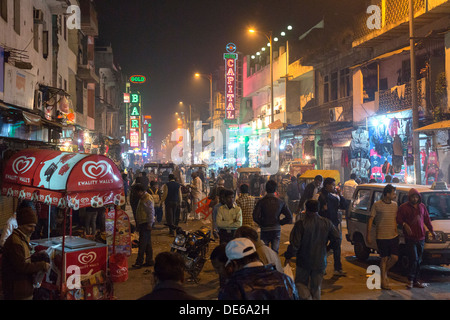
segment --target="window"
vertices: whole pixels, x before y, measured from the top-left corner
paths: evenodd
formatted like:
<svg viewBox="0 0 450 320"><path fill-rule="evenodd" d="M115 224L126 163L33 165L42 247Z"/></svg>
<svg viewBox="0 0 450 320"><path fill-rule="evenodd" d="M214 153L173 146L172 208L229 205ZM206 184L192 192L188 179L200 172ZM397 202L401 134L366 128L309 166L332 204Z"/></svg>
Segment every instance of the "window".
<svg viewBox="0 0 450 320"><path fill-rule="evenodd" d="M6 22L7 20L7 4L8 0L0 0L0 15Z"/></svg>
<svg viewBox="0 0 450 320"><path fill-rule="evenodd" d="M49 32L47 31L43 31L42 42L43 43L42 46L43 50L42 51L44 60L45 59L47 59L49 52L49 41L48 43L49 37L48 39Z"/></svg>
<svg viewBox="0 0 450 320"><path fill-rule="evenodd" d="M374 196L374 198L373 203L374 203L382 199L382 192L380 191L375 191Z"/></svg>
<svg viewBox="0 0 450 320"><path fill-rule="evenodd" d="M76 112L83 114L84 110L83 109L83 89L84 89L82 81L77 79L76 82Z"/></svg>
<svg viewBox="0 0 450 320"><path fill-rule="evenodd" d="M324 103L328 102L329 100L329 77L328 75L324 77Z"/></svg>
<svg viewBox="0 0 450 320"><path fill-rule="evenodd" d="M21 23L20 14L20 0L14 0L14 29L18 35L19 33L20 35L20 27Z"/></svg>
<svg viewBox="0 0 450 320"><path fill-rule="evenodd" d="M339 93L340 98L351 96L352 92L351 84L350 79L350 73L349 68L347 68L340 71L339 89L340 95Z"/></svg>
<svg viewBox="0 0 450 320"><path fill-rule="evenodd" d="M68 41L67 40L67 18L68 17L64 16L64 26L63 30L64 34L64 40Z"/></svg>
<svg viewBox="0 0 450 320"><path fill-rule="evenodd" d="M371 191L370 190L366 190L362 189L360 191L359 189L357 193L353 204L353 208L359 210L368 211L370 202Z"/></svg>
<svg viewBox="0 0 450 320"><path fill-rule="evenodd" d="M33 23L33 40L34 48L36 52L39 52L39 24L35 23ZM36 8L33 8L33 19L36 15Z"/></svg>
<svg viewBox="0 0 450 320"><path fill-rule="evenodd" d="M338 96L338 72L333 72L331 75L331 101L337 100Z"/></svg>

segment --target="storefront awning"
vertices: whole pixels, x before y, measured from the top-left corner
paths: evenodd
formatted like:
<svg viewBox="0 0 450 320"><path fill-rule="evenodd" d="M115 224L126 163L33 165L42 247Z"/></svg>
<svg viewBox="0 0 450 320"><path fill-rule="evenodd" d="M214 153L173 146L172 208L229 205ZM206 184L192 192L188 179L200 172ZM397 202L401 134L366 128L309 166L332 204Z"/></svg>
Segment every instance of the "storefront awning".
<svg viewBox="0 0 450 320"><path fill-rule="evenodd" d="M7 163L4 172L2 190L2 195L18 197L22 199L31 200L35 199L54 206L63 207L69 206L75 210L85 207L99 207L109 204L119 204L124 202L123 183L119 169L109 158L99 155L84 154L38 149L26 149L16 153Z"/></svg>
<svg viewBox="0 0 450 320"><path fill-rule="evenodd" d="M450 120L444 120L446 121L442 121L431 124L414 130L415 132L432 131L441 130L445 130L450 129Z"/></svg>

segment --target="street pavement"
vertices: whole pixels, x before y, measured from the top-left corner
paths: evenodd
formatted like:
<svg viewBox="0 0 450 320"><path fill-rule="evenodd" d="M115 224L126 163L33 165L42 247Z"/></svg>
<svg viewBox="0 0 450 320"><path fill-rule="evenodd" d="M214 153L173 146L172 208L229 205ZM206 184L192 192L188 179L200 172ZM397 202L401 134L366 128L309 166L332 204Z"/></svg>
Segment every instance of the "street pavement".
<svg viewBox="0 0 450 320"><path fill-rule="evenodd" d="M342 246L342 258L343 270L347 272L345 276L334 276L333 271L333 259L332 255L328 257L328 264L322 287L322 300L450 300L450 267L423 266L421 275L424 281L429 283L429 287L422 289L417 288L406 289L406 278L395 266L390 274L392 290L368 289L366 282L368 277L367 268L371 265L379 265L379 258L377 254L372 254L366 263L358 261L354 255L353 247L345 238L346 230L344 221L342 233L343 237ZM137 249L133 249L133 254L128 258L129 270L129 278L125 283L114 283L115 297L119 300L135 300L150 292L154 285L152 272L153 268L132 269L137 255ZM218 243L212 242L209 249L208 259L200 275L200 280L198 284L188 282L184 284L186 291L203 300L212 300L217 299L219 284L218 276L215 272L209 259L209 255ZM170 251L170 245L174 238L168 234L168 228L158 223L152 232L152 239L154 258L159 252ZM280 250L280 256L285 252L288 244L289 235L293 225L282 226ZM211 226L211 222L207 220L190 220L185 224L181 222L180 227L193 231L204 225ZM127 205L127 212L132 219L131 208ZM284 265L284 257L280 258Z"/></svg>

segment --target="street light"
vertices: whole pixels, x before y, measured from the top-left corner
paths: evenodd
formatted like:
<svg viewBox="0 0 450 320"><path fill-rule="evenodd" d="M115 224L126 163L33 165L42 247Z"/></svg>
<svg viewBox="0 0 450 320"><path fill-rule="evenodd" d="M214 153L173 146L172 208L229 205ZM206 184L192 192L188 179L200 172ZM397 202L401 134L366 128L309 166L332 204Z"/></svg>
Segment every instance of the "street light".
<svg viewBox="0 0 450 320"><path fill-rule="evenodd" d="M275 122L274 121L274 107L273 78L273 38L272 31L265 33L267 32L263 32L253 29L252 29L247 30L251 33L260 33L264 35L269 40L270 58L270 80L271 100L271 123Z"/></svg>
<svg viewBox="0 0 450 320"><path fill-rule="evenodd" d="M210 119L211 128L213 128L213 106L212 89L212 74L207 74L195 73L195 77L197 77L198 78L202 76L206 78L210 81L210 107L211 121Z"/></svg>

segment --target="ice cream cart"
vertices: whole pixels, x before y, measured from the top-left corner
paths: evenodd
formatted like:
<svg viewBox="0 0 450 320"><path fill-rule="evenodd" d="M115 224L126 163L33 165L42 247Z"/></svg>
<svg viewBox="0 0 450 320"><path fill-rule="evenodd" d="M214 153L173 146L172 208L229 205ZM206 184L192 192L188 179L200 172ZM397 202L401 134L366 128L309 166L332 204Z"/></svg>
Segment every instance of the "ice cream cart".
<svg viewBox="0 0 450 320"><path fill-rule="evenodd" d="M118 206L123 205L125 201L122 178L119 169L107 156L65 152L51 150L25 149L14 154L7 162L4 172L2 188L2 195L16 197L22 200L27 200L43 202L51 207L55 206L64 209L63 236L34 241L34 245L40 250L47 250L52 260L52 269L45 275L42 285L57 291L62 299L107 299L108 273L108 246L94 241L72 236L72 211L88 207L94 207L113 206L116 214L119 210ZM69 230L67 234L67 217L69 221ZM86 292L87 288L93 292Z"/></svg>

